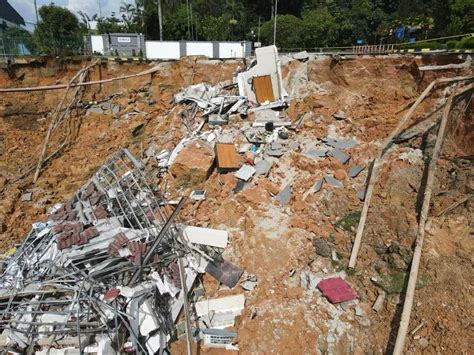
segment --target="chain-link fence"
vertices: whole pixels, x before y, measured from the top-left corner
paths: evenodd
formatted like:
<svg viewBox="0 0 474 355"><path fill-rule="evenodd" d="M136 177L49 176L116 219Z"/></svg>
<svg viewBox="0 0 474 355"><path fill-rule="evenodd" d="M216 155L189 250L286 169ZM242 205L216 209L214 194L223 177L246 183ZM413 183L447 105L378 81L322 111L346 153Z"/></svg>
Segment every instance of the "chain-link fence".
<svg viewBox="0 0 474 355"><path fill-rule="evenodd" d="M21 56L27 56L32 54L29 48L31 39L26 38L22 38L22 34L9 35L4 32L0 32L0 57L5 58Z"/></svg>

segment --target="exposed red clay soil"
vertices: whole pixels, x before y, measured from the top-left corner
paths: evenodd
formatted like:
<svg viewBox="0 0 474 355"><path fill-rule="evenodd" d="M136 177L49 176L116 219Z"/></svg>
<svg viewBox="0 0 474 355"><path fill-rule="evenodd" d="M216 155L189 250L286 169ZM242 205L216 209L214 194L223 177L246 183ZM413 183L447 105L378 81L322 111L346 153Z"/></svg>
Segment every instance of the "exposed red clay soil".
<svg viewBox="0 0 474 355"><path fill-rule="evenodd" d="M301 145L334 131L339 137L352 137L360 143L347 151L352 158L345 166L333 158L315 160L296 150L284 155L272 168L269 176L256 179L253 187L238 193L231 192L237 180L233 174L219 174L214 170L205 182L195 182L193 187L207 190L207 199L201 202L188 202L180 216L181 220L196 225L225 229L231 233L230 245L224 254L227 259L258 277L258 287L245 293L246 307L236 326L240 351L244 354L383 353L390 350L395 338L403 293L389 294L379 314L371 309L379 290L373 280L388 277L394 282L409 269L417 226L417 205L425 161L401 159L403 153L412 154L417 148L431 153L434 133L393 147L389 152L375 188L357 267L346 279L358 293L362 315L330 305L317 291L310 292L301 285L302 271L328 273L346 270L359 213L363 204L355 194L363 188L370 161L376 156L382 140L389 134L406 112L401 110L416 99L435 77L472 74L470 70L420 74L417 65L454 63L460 60L445 58L418 59L395 57L362 57L338 61L323 57L304 62L292 61L283 67L285 87L292 96L287 112L293 122L304 116L301 126L289 135ZM112 153L125 146L146 160L149 170L157 167L144 153L151 145L172 149L187 132L180 114L183 107L172 103L172 98L180 89L193 83L231 81L239 62L187 58L180 61L160 63L161 69L152 75L91 87L86 90L85 99L93 101L119 93L111 101L123 107L118 114L96 114L81 112L79 133L74 143L47 164L36 184L32 184L32 172L20 180L14 181L36 164L51 116L62 95L62 90L1 94L0 101L0 250L4 252L22 240L32 223L43 218L51 204L67 200ZM474 121L470 103L457 102L450 118L449 132L439 161L420 271L422 283L416 294L409 330L423 324L415 334L408 334L406 353L468 353L472 347L471 337L473 310L474 200L470 200L441 217L434 217L442 210L474 190ZM65 60L16 67L8 71L0 70L0 87L21 87L66 83L84 64ZM119 64L108 62L93 71L91 80L141 72L153 64ZM319 192L303 196L318 178L338 173L345 186L340 190L327 185ZM206 275L203 281L207 297L218 297L245 292L239 288L228 290ZM418 109L412 122L420 121L426 113L432 112L445 96L441 88L435 91ZM337 261L315 254L314 239L328 242L337 253ZM292 198L289 205L282 207L274 197L289 179L292 183ZM168 198L190 193L192 189L169 176ZM355 180L347 177L348 168L361 164L366 168ZM141 90L148 83L156 104L148 104ZM172 353L185 353L185 342L180 340L172 344ZM236 132L246 119L233 121L223 129ZM337 122L332 116L337 111L344 111L348 119ZM33 191L33 201L20 201L24 191ZM219 354L225 351L200 348L201 353ZM59 137L53 137L51 147L57 146ZM135 109L138 113L125 118L125 114Z"/></svg>

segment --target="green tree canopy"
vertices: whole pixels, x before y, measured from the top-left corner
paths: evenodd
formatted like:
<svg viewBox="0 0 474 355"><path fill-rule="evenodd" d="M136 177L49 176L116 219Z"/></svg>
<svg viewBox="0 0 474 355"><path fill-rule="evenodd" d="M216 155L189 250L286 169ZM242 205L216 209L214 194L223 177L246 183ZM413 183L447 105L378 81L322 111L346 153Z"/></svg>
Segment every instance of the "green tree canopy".
<svg viewBox="0 0 474 355"><path fill-rule="evenodd" d="M359 40L367 44L404 42L415 37L418 41L437 36L446 36L474 32L474 0L278 0L277 45L283 49L335 46L352 46ZM163 36L163 40L256 40L259 21L261 25L261 40L264 45L273 43L273 21L275 0L136 0L134 4L122 3L118 15L98 20L98 29L100 33L111 32L135 32L144 33L149 40L156 40L160 38L160 26L158 12L161 3ZM402 38L395 38L393 30L400 25L406 26L407 30ZM88 23L86 16L81 15L84 23Z"/></svg>
<svg viewBox="0 0 474 355"><path fill-rule="evenodd" d="M86 31L85 26L81 26L77 17L72 13L68 9L51 4L45 5L39 8L39 14L41 18L36 27L34 33L34 38L39 48L39 53L59 55L68 55L80 51L83 45L83 36Z"/></svg>
<svg viewBox="0 0 474 355"><path fill-rule="evenodd" d="M293 15L277 15L277 29L276 46L289 50L302 48L305 45L303 36L305 31L303 20ZM274 25L274 21L271 20L264 23L261 27L261 37L264 43L273 43Z"/></svg>

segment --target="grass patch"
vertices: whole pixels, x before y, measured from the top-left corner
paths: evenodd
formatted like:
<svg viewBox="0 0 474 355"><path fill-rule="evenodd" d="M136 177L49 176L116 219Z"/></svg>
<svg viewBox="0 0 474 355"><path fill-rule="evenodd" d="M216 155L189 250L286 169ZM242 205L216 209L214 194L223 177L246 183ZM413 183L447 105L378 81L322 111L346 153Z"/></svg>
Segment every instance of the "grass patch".
<svg viewBox="0 0 474 355"><path fill-rule="evenodd" d="M361 215L361 211L353 211L355 212L351 212L346 216L337 222L335 225L336 228L341 228L349 232L352 231L352 227L355 227L358 223L360 219Z"/></svg>
<svg viewBox="0 0 474 355"><path fill-rule="evenodd" d="M378 286L384 290L387 294L391 294L404 293L406 288L405 283L405 278L408 284L408 274L403 272L394 272L394 273L382 275L380 277L375 283ZM423 274L418 277L416 289L420 289L428 285L430 278L428 274Z"/></svg>

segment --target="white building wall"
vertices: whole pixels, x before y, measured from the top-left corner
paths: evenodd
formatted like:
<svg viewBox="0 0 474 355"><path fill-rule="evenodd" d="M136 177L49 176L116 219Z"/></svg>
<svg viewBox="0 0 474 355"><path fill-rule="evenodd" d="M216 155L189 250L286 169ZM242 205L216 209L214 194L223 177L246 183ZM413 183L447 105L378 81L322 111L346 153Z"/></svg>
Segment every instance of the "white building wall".
<svg viewBox="0 0 474 355"><path fill-rule="evenodd" d="M146 53L146 57L149 59L180 59L180 42L150 41L145 41Z"/></svg>

